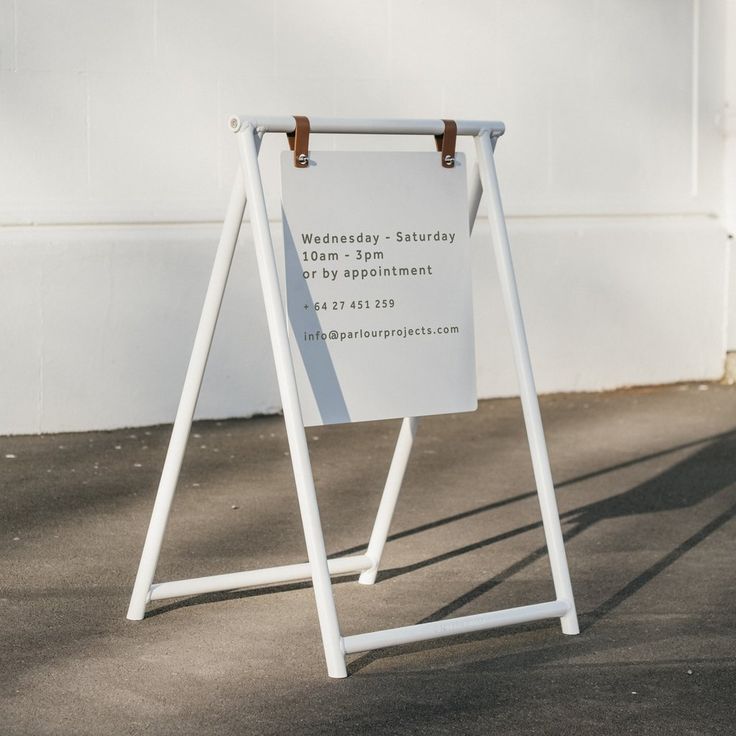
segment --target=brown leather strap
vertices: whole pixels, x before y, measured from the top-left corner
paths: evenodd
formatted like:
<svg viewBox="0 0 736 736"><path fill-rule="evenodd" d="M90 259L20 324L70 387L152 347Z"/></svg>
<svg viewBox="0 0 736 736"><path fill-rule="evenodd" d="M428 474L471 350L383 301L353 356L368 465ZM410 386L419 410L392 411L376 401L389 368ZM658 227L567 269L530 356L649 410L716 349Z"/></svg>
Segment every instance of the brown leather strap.
<svg viewBox="0 0 736 736"><path fill-rule="evenodd" d="M298 168L306 168L309 164L308 160L309 144L310 123L308 118L304 116L294 116L295 124L295 129L292 133L287 133L287 137L290 149L294 152L294 166Z"/></svg>
<svg viewBox="0 0 736 736"><path fill-rule="evenodd" d="M457 125L455 121L451 120L443 120L444 126L444 134L434 135L437 151L441 152L441 165L445 168L454 168L456 146L457 130Z"/></svg>

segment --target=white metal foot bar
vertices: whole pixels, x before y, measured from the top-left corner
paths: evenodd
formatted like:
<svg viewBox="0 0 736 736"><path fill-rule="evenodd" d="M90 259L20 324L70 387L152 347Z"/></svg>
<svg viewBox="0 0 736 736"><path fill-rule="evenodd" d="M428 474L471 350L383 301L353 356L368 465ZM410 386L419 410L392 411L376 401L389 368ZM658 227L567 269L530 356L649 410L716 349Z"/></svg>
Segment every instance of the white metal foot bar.
<svg viewBox="0 0 736 736"><path fill-rule="evenodd" d="M311 578L313 572L309 562L233 573L174 581L169 581L152 585L150 592L150 601L253 587L271 584L297 581ZM361 572L372 567L372 560L365 555L328 559L328 567L330 575L341 575Z"/></svg>
<svg viewBox="0 0 736 736"><path fill-rule="evenodd" d="M468 633L509 625L563 616L570 608L570 603L563 601L552 601L543 603L431 622L343 637L342 644L346 654L354 653L420 641Z"/></svg>

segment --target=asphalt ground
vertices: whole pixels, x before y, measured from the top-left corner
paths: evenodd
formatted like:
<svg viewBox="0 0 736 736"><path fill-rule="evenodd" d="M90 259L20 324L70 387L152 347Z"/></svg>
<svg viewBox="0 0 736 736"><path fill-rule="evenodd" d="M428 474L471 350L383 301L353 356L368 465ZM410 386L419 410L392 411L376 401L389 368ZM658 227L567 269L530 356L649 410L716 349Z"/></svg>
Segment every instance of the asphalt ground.
<svg viewBox="0 0 736 736"><path fill-rule="evenodd" d="M709 384L542 397L542 409L581 626L580 636L565 636L553 620L349 656L349 678L331 681L326 675L311 586L301 583L154 602L144 622L127 622L125 614L170 430L168 426L75 434L0 438L0 734L145 734L735 734L736 716L736 388ZM482 402L476 413L422 419L377 584L363 587L353 575L335 579L334 591L343 633L349 634L550 600L554 598L519 403L510 399ZM159 581L291 563L306 560L282 417L196 423L177 492L157 575ZM328 553L360 552L367 539L399 426L391 421L308 430Z"/></svg>

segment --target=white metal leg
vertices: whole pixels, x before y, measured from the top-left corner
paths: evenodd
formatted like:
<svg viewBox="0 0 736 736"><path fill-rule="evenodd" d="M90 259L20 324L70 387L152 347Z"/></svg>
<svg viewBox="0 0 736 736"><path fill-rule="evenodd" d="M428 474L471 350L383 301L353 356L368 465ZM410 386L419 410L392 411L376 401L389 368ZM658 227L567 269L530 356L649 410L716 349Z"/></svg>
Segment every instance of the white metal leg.
<svg viewBox="0 0 736 736"><path fill-rule="evenodd" d="M363 584L373 584L375 580L403 479L410 455L417 427L417 419L413 417L403 419L399 435L390 466L386 482L374 525L369 542L366 554L372 563L371 568L362 573L358 581Z"/></svg>
<svg viewBox="0 0 736 736"><path fill-rule="evenodd" d="M520 385L520 393L551 568L557 599L569 605L561 619L562 629L565 634L579 634L579 629L559 518L558 511L536 391L515 278L493 155L490 133L486 132L475 137L478 161L483 189L485 193L501 290L509 324L513 352Z"/></svg>
<svg viewBox="0 0 736 736"><path fill-rule="evenodd" d="M232 190L189 363L146 538L126 618L133 620L143 619L161 548L171 505L175 491L201 385L233 257L246 203L243 175L238 170Z"/></svg>
<svg viewBox="0 0 736 736"><path fill-rule="evenodd" d="M329 677L347 677L324 542L307 444L288 339L287 324L281 296L262 184L258 164L254 129L248 124L238 134L247 194L251 204L251 214L259 272L281 397L306 544Z"/></svg>

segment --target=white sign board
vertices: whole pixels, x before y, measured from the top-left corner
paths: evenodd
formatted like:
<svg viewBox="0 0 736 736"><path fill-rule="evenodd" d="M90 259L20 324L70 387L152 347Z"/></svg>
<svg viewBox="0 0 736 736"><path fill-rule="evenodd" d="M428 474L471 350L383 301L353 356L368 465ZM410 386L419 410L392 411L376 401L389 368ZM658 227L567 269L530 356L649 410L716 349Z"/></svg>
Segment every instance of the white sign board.
<svg viewBox="0 0 736 736"><path fill-rule="evenodd" d="M438 152L311 152L309 168L295 168L291 154L284 151L281 162L284 233L285 280L291 347L305 426L475 410L477 406L469 233L465 157L458 153L454 169L442 168Z"/></svg>

